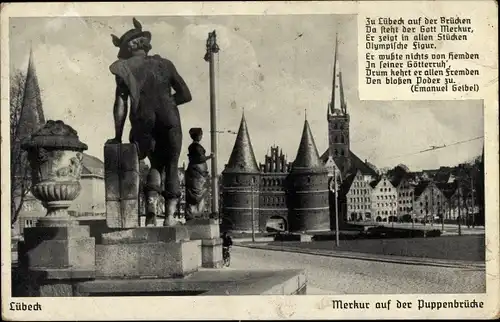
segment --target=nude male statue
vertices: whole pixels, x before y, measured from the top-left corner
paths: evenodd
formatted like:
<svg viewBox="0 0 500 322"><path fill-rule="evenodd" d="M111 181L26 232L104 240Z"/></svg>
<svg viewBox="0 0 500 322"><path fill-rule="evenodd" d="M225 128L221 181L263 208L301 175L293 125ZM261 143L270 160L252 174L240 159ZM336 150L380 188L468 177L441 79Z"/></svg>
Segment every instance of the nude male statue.
<svg viewBox="0 0 500 322"><path fill-rule="evenodd" d="M158 214L157 203L160 193L165 197L165 226L171 225L178 201L181 194L178 176L178 162L182 144L182 130L178 106L186 103L192 100L190 91L184 80L178 73L173 63L169 60L156 55L152 56L148 55L151 48L151 32L143 31L140 22L133 18L134 29L129 30L120 38L111 34L113 43L119 49L118 58L110 67L110 72L116 76L116 88L114 108L115 137L107 143L121 143L124 126L128 110L128 101L130 97L130 115L131 129L129 140L137 146L140 160L149 158L151 165L145 189L146 195L146 226L156 225L156 218ZM164 187L161 187L161 173L165 171Z"/></svg>

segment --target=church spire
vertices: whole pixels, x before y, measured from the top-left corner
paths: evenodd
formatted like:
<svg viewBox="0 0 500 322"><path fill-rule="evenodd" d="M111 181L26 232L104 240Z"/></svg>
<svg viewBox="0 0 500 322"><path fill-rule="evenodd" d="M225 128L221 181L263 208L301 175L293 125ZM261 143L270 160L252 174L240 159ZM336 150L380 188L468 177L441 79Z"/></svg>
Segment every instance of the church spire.
<svg viewBox="0 0 500 322"><path fill-rule="evenodd" d="M45 119L42 104L39 86L35 68L33 52L31 48L30 50L29 61L25 80L23 97L19 119L17 137L20 141L29 136L41 126L45 123Z"/></svg>
<svg viewBox="0 0 500 322"><path fill-rule="evenodd" d="M304 168L308 169L323 168L323 163L321 162L319 154L311 131L309 124L307 120L305 120L304 125L301 141L298 150L296 158L293 164L293 168Z"/></svg>
<svg viewBox="0 0 500 322"><path fill-rule="evenodd" d="M338 33L336 33L335 40L334 58L332 88L332 94L331 101L329 105L329 113L335 113L335 110L340 110L343 114L347 114L345 100L343 88L342 77L338 55Z"/></svg>
<svg viewBox="0 0 500 322"><path fill-rule="evenodd" d="M229 173L259 173L260 171L258 166L256 160L247 127L245 116L246 115L242 114L242 118L240 124L239 130L237 136L229 161L224 172Z"/></svg>

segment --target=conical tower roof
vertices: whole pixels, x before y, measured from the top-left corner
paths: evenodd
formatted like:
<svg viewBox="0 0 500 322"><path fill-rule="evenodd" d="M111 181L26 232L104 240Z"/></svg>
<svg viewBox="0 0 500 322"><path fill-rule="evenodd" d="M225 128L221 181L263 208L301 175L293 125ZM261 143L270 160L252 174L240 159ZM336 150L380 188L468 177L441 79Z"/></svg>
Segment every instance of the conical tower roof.
<svg viewBox="0 0 500 322"><path fill-rule="evenodd" d="M338 35L336 35L335 44L334 56L333 61L334 61L333 70L333 79L332 88L331 101L329 105L329 114L334 114L338 111L343 114L347 114L347 109L343 86L342 76L338 54Z"/></svg>
<svg viewBox="0 0 500 322"><path fill-rule="evenodd" d="M323 164L320 158L309 124L307 120L305 120L302 136L300 143L295 161L293 163L292 171L297 170L314 170L327 171Z"/></svg>
<svg viewBox="0 0 500 322"><path fill-rule="evenodd" d="M236 140L228 163L224 171L226 173L259 173L260 171L258 166L256 160L250 138L244 114L243 113L240 125Z"/></svg>
<svg viewBox="0 0 500 322"><path fill-rule="evenodd" d="M19 124L17 134L17 139L22 140L29 136L41 126L46 123L43 111L40 91L34 63L32 50L30 52L28 67L26 77L22 104L19 119Z"/></svg>

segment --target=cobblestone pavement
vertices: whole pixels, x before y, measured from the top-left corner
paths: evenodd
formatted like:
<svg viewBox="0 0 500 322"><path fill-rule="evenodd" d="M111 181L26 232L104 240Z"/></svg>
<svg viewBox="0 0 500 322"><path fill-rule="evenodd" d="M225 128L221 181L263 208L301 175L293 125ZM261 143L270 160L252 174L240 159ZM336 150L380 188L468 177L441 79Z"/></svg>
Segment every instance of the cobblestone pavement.
<svg viewBox="0 0 500 322"><path fill-rule="evenodd" d="M333 294L392 294L439 293L485 293L485 271L478 269L461 269L437 267L417 266L401 264L386 263L303 254L243 248L235 246L232 250L231 257L231 269L305 269L308 277L308 295Z"/></svg>

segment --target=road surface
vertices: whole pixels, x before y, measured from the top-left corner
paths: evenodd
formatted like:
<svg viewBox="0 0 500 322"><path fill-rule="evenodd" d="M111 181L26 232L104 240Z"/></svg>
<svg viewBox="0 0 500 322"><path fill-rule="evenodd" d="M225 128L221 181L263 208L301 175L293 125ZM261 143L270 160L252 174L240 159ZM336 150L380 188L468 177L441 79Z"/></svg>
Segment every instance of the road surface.
<svg viewBox="0 0 500 322"><path fill-rule="evenodd" d="M469 269L461 269L425 266L418 266L357 260L304 254L253 249L236 246L232 248L230 269L305 269L308 277L308 295L335 294L392 294L439 293L485 293L485 270Z"/></svg>

